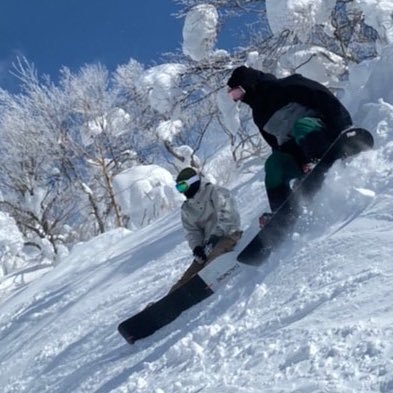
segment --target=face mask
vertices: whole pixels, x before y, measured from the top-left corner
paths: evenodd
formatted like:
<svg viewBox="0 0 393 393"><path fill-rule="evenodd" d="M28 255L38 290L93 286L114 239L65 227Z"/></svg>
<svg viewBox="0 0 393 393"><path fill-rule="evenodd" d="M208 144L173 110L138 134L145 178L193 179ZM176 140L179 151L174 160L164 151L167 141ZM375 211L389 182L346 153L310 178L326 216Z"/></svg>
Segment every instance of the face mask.
<svg viewBox="0 0 393 393"><path fill-rule="evenodd" d="M241 86L236 86L238 87L230 88L228 92L228 93L232 100L236 102L237 101L242 100L246 92L245 91Z"/></svg>

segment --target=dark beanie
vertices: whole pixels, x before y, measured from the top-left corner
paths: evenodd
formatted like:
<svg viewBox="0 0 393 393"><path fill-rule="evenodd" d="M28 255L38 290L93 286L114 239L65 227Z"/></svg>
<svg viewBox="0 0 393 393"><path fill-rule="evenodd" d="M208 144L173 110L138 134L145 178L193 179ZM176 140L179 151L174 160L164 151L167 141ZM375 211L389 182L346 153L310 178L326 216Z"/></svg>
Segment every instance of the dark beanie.
<svg viewBox="0 0 393 393"><path fill-rule="evenodd" d="M194 169L190 167L185 167L187 168L182 169L178 175L176 179L176 182L187 180L196 175L197 175L197 173Z"/></svg>
<svg viewBox="0 0 393 393"><path fill-rule="evenodd" d="M238 86L241 86L247 91L254 88L258 84L264 82L272 81L278 79L274 75L257 70L250 67L241 66L234 69L227 83L230 88L234 88Z"/></svg>

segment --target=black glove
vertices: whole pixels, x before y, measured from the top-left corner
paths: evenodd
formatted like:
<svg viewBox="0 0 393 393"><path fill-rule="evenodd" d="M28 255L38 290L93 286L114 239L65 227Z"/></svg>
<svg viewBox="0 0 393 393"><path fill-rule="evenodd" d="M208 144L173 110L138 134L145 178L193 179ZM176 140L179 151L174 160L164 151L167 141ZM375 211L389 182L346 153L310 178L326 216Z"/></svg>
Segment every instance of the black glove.
<svg viewBox="0 0 393 393"><path fill-rule="evenodd" d="M206 242L205 251L206 255L209 255L217 244L219 242L220 238L219 236L215 235L211 235L209 238L207 244Z"/></svg>
<svg viewBox="0 0 393 393"><path fill-rule="evenodd" d="M205 253L204 247L200 246L196 246L193 251L193 254L195 258L195 261L200 264L204 264L207 260L207 257Z"/></svg>

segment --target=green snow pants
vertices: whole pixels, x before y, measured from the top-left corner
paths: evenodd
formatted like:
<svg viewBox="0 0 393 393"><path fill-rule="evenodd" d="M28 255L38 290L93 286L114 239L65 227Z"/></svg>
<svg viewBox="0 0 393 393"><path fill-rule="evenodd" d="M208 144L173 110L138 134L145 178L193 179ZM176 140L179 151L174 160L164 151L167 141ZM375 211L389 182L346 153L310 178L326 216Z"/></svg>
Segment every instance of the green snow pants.
<svg viewBox="0 0 393 393"><path fill-rule="evenodd" d="M273 212L277 210L283 202L287 199L291 192L290 185L291 180L302 177L304 173L298 161L289 153L285 153L281 151L274 151L268 158L265 163L265 185L269 201L270 207ZM328 147L329 143L326 138L323 122L319 118L309 117L302 117L296 121L290 134L306 156L310 156L318 159ZM296 207L294 203L294 206L288 208L295 214Z"/></svg>
<svg viewBox="0 0 393 393"><path fill-rule="evenodd" d="M273 212L277 210L283 202L287 199L291 192L290 185L290 181L303 176L303 172L299 165L293 156L289 154L276 151L274 151L268 158L265 163L265 185L270 207Z"/></svg>

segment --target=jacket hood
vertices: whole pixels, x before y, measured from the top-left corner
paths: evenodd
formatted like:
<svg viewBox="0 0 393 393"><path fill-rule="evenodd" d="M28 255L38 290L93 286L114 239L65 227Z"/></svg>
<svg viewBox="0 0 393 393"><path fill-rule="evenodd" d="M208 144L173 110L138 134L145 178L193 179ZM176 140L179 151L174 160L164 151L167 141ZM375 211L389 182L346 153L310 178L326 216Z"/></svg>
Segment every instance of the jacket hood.
<svg viewBox="0 0 393 393"><path fill-rule="evenodd" d="M246 92L244 97L242 100L243 102L248 103L252 102L256 93L256 88L260 91L264 84L269 85L269 82L278 80L274 75L257 70L250 67L241 66L233 70L232 74L227 83L230 88L241 86Z"/></svg>

